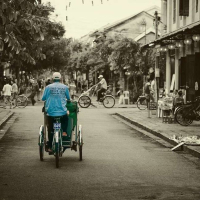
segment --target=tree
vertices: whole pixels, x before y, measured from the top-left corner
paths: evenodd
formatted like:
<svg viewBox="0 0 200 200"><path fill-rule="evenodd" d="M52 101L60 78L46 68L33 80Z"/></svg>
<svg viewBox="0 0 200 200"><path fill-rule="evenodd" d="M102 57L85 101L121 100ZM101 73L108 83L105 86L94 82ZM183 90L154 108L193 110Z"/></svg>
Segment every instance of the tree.
<svg viewBox="0 0 200 200"><path fill-rule="evenodd" d="M16 69L16 74L20 67L27 68L24 66L29 66L33 67L36 63L36 61L45 59L46 57L42 50L40 43L46 39L53 38L51 37L57 38L64 34L65 31L62 25L55 23L50 21L48 17L50 13L54 11L54 9L50 4L44 5L39 1L35 0L0 0L0 37L1 61L10 61ZM24 64L29 62L29 65Z"/></svg>

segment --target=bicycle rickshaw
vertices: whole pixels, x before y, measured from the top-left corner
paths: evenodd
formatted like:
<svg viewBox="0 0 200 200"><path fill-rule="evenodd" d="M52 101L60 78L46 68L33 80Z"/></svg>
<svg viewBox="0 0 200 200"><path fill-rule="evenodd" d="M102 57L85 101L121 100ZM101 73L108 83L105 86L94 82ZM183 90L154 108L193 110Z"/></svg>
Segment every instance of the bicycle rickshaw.
<svg viewBox="0 0 200 200"><path fill-rule="evenodd" d="M55 157L56 166L58 169L59 165L59 158L63 156L62 155L66 149L70 149L76 151L77 151L77 147L78 145L79 155L79 159L81 162L82 158L83 139L82 134L82 127L80 124L78 127L77 119L77 115L79 111L79 109L76 101L67 101L67 109L69 112L68 121L67 136L62 136L63 131L62 130L61 126L60 117L55 117L55 121L57 121L53 124L54 132L52 146L52 152L49 152L49 155L54 155ZM39 147L39 152L40 160L43 161L44 157L44 151L48 152L48 142L47 121L47 117L45 111L44 114L44 125L41 125L39 129L39 139L38 143Z"/></svg>
<svg viewBox="0 0 200 200"><path fill-rule="evenodd" d="M93 86L86 91L82 93L80 97L78 98L78 102L79 106L83 108L88 108L90 105L95 106L92 103L91 97L93 96L96 89L96 85ZM115 103L115 99L112 94L108 94L108 90L103 93L103 97L101 98L100 99L98 103L101 104L106 108L110 108L114 107Z"/></svg>

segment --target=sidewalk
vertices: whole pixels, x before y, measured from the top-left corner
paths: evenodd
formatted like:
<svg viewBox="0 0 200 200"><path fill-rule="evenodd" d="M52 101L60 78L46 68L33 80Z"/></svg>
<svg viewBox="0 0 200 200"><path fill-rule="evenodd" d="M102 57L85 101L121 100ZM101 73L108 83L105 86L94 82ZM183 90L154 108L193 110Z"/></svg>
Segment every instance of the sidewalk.
<svg viewBox="0 0 200 200"><path fill-rule="evenodd" d="M2 128L6 122L11 118L14 113L12 110L13 109L8 109L0 108L0 132L1 134Z"/></svg>
<svg viewBox="0 0 200 200"><path fill-rule="evenodd" d="M169 123L164 123L162 122L162 118L159 118L155 115L151 115L150 119L148 116L147 110L142 111L137 108L132 108L126 111L122 110L121 112L116 113L116 115L136 126L153 134L159 137L175 146L178 144L178 143L171 139L174 135L179 137L180 136L184 137L191 136L199 136L200 138L200 122L194 121L191 125L187 126L182 126L176 123L168 124ZM190 153L195 156L200 158L200 146L196 145L197 146L187 145L183 145L181 149Z"/></svg>

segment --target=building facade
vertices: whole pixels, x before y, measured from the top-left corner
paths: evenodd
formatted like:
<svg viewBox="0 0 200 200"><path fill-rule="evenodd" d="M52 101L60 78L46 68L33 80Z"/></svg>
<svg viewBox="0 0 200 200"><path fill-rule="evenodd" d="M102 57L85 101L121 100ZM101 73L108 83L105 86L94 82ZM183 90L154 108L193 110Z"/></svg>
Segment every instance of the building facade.
<svg viewBox="0 0 200 200"><path fill-rule="evenodd" d="M200 4L199 0L161 0L161 20L167 27L167 32L160 38L154 41L154 44L158 52L158 56L161 54L166 54L166 82L165 86L166 92L176 89L184 88L187 93L186 97L188 101L194 100L195 96L200 95L199 89L200 85L200 25Z"/></svg>

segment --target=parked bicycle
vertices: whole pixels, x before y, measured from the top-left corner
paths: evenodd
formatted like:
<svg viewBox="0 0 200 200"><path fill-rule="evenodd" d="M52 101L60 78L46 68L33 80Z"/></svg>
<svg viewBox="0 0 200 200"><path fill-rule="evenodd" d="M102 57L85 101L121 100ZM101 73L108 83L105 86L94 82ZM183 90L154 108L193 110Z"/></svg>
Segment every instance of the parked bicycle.
<svg viewBox="0 0 200 200"><path fill-rule="evenodd" d="M194 120L196 121L200 121L200 97L197 97L195 100L195 101L179 106L175 111L175 119L179 124L183 126L187 126L191 124Z"/></svg>
<svg viewBox="0 0 200 200"><path fill-rule="evenodd" d="M94 94L96 90L96 85L93 86L89 89L83 93L81 95L78 100L78 105L79 103L80 107L84 108L88 108L90 105L94 106L94 103L93 105L91 97L95 95ZM112 94L106 94L109 93L109 90L108 90L103 93L103 97L98 101L99 104L104 106L106 108L112 108L115 104L115 99Z"/></svg>
<svg viewBox="0 0 200 200"><path fill-rule="evenodd" d="M14 95L16 96L11 95L11 99L10 103L13 109L14 108L16 107L21 108L25 108L28 104L28 98L23 94L19 95Z"/></svg>
<svg viewBox="0 0 200 200"><path fill-rule="evenodd" d="M143 96L139 96L137 100L136 104L138 108L138 109L142 110L146 110L147 108L147 101L146 97L142 95Z"/></svg>

